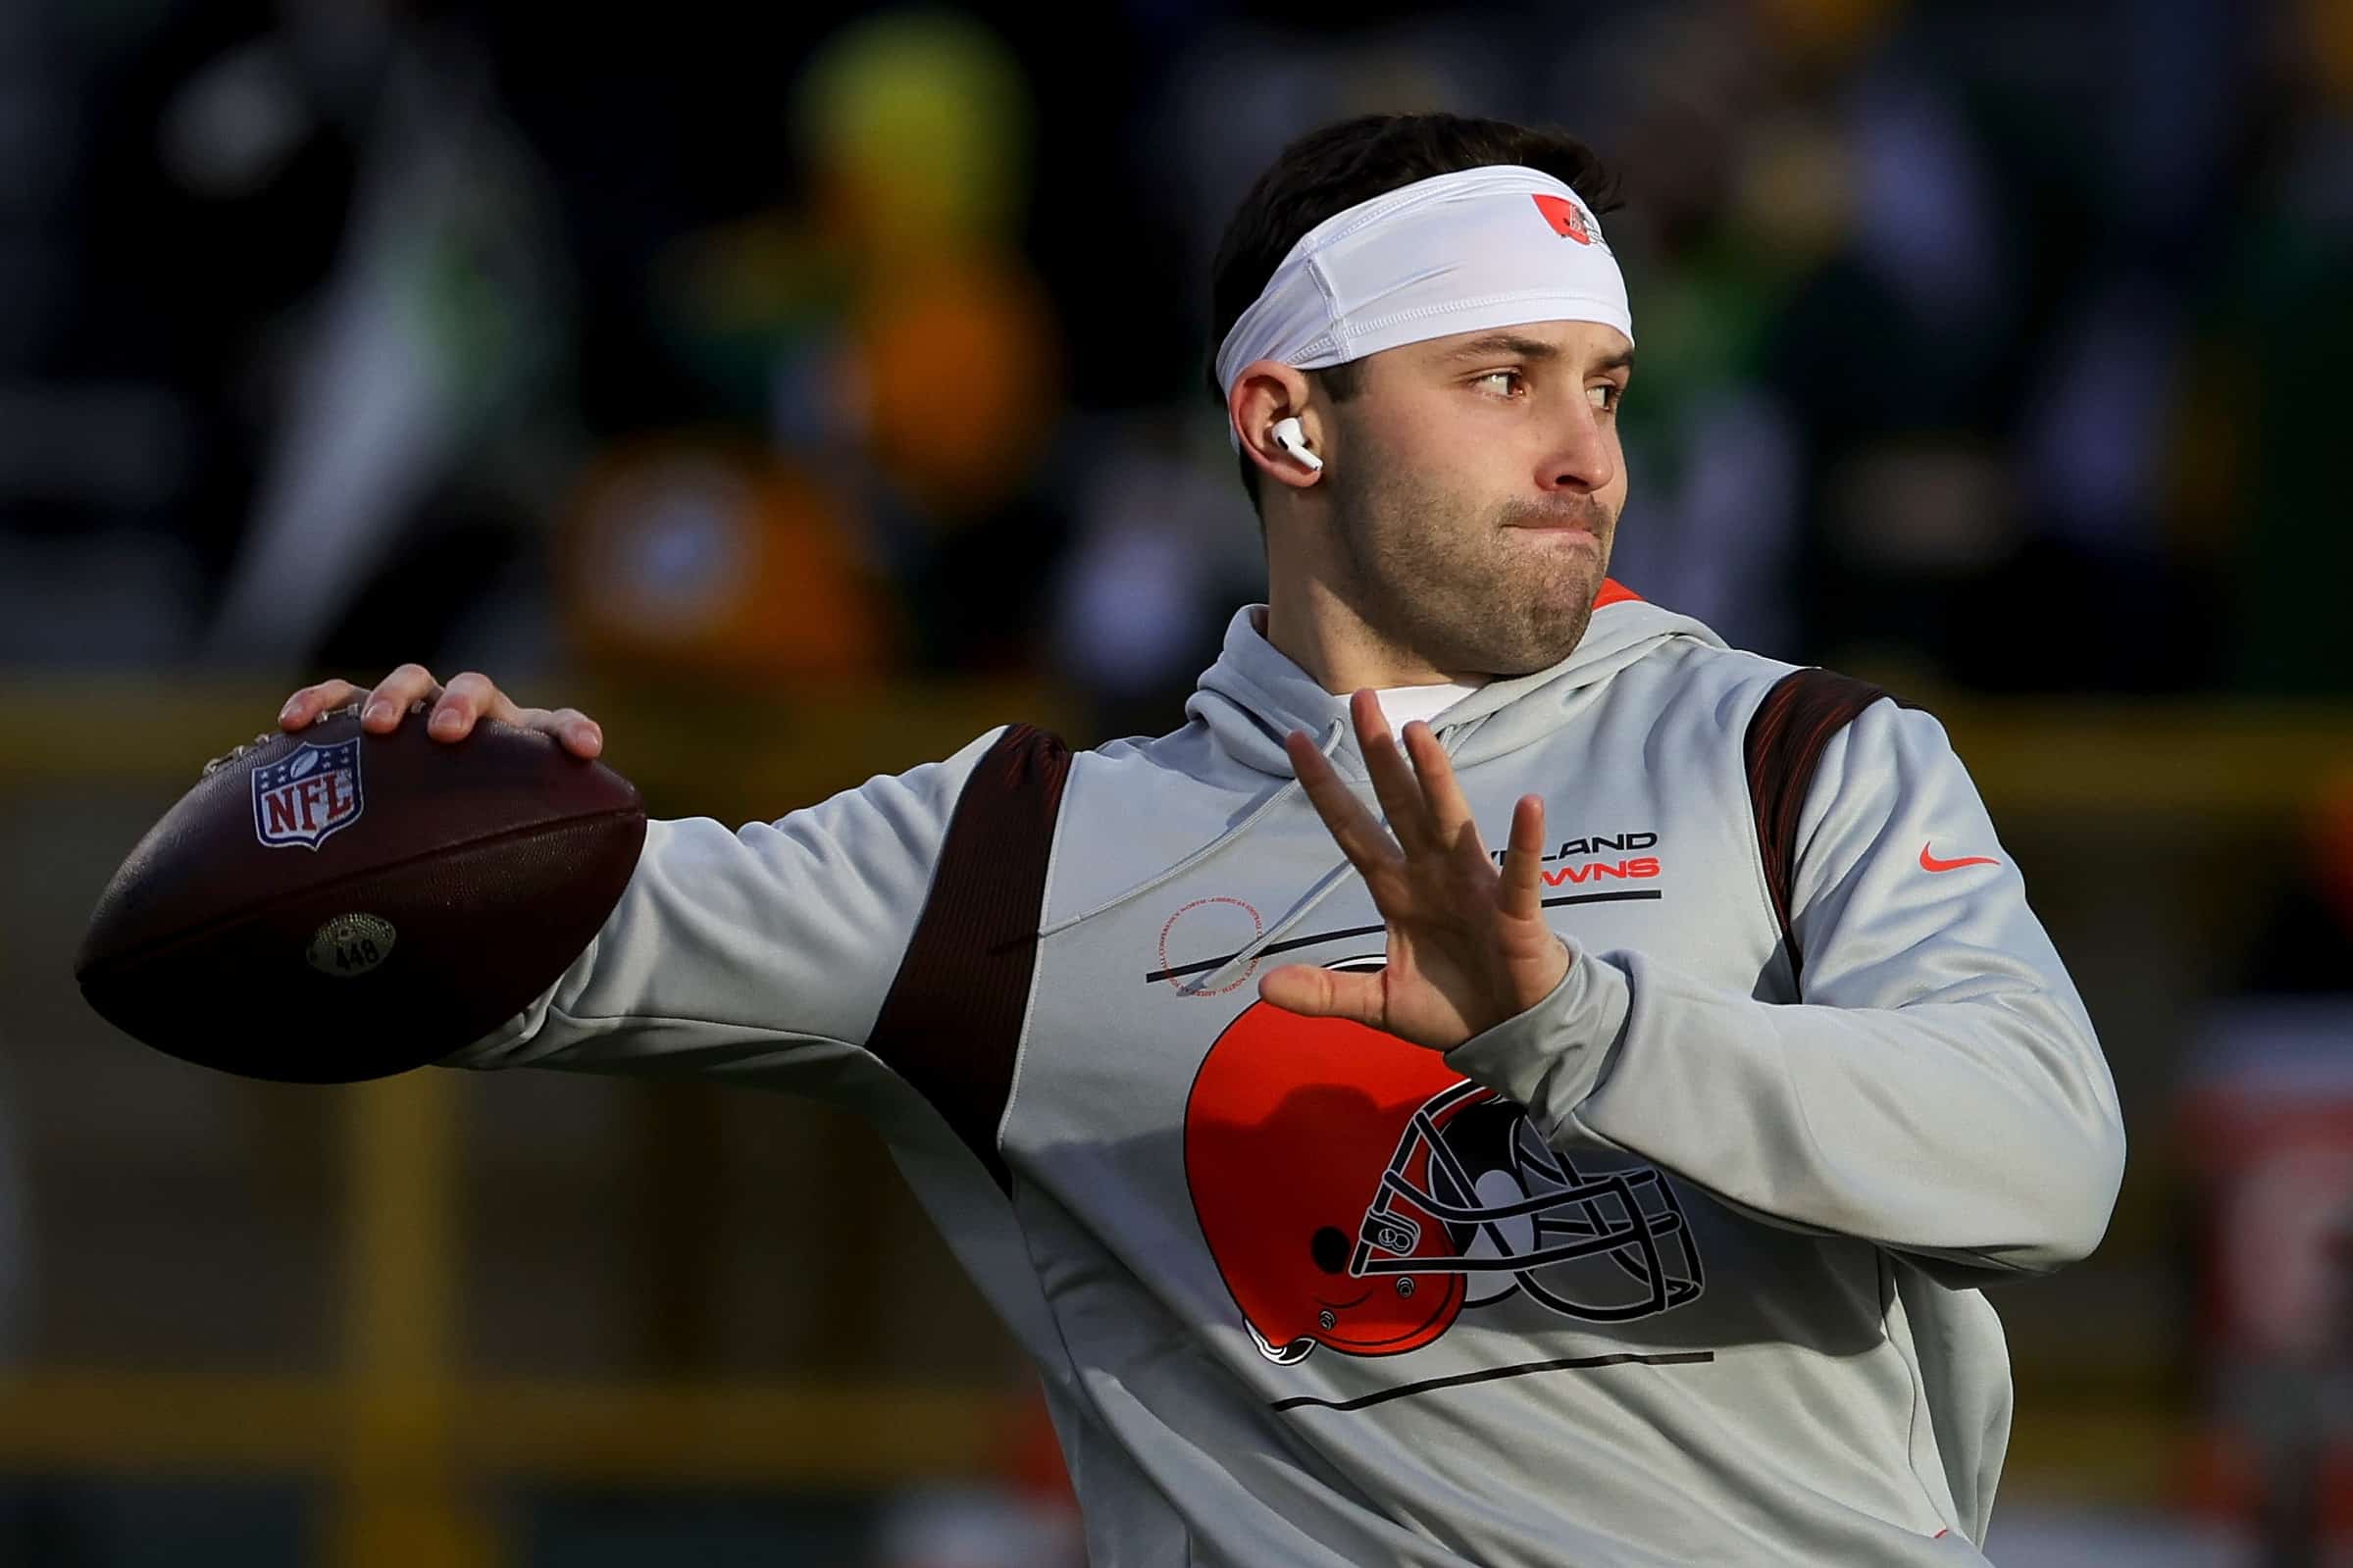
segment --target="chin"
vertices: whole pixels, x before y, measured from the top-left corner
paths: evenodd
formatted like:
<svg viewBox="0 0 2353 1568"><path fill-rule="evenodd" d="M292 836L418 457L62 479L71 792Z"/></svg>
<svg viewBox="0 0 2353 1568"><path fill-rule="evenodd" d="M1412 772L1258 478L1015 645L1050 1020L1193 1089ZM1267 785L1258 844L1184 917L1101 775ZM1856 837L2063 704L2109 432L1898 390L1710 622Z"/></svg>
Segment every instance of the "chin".
<svg viewBox="0 0 2353 1568"><path fill-rule="evenodd" d="M1536 673L1567 659L1581 641L1591 619L1591 603L1584 603L1559 614L1545 614L1524 627L1521 635L1493 650L1495 657L1489 668L1498 676L1507 678Z"/></svg>
<svg viewBox="0 0 2353 1568"><path fill-rule="evenodd" d="M1509 644L1491 643L1482 648L1468 651L1458 667L1476 671L1496 679L1509 679L1536 673L1558 664L1570 655L1581 640L1584 628L1581 623L1571 634L1536 639L1516 640Z"/></svg>

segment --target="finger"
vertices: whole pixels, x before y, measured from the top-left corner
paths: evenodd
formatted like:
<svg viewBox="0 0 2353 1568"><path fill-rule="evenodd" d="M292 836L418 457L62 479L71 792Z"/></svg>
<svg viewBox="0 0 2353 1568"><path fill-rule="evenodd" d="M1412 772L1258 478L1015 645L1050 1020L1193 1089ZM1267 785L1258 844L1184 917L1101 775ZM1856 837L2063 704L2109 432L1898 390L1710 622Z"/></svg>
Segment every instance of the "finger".
<svg viewBox="0 0 2353 1568"><path fill-rule="evenodd" d="M566 707L549 714L547 724L541 727L557 736L567 748L580 757L591 759L601 752L601 728L580 710Z"/></svg>
<svg viewBox="0 0 2353 1568"><path fill-rule="evenodd" d="M1262 978L1258 988L1261 998L1278 1007L1308 1017L1336 1017L1380 1029L1386 1017L1383 982L1378 974L1338 972L1311 965L1293 964L1276 968Z"/></svg>
<svg viewBox="0 0 2353 1568"><path fill-rule="evenodd" d="M419 664L409 663L400 666L373 688L367 697L362 716L362 729L381 733L393 732L411 704L438 693L439 685L431 673Z"/></svg>
<svg viewBox="0 0 2353 1568"><path fill-rule="evenodd" d="M457 740L470 733L479 718L486 716L513 722L521 714L486 676L477 671L467 671L451 679L435 704L428 726L435 739Z"/></svg>
<svg viewBox="0 0 2353 1568"><path fill-rule="evenodd" d="M1434 842L1435 830L1408 762L1393 736L1375 696L1369 688L1361 688L1353 695L1351 709L1366 767L1391 831L1408 858L1422 853Z"/></svg>
<svg viewBox="0 0 2353 1568"><path fill-rule="evenodd" d="M348 681L336 680L302 687L289 697L278 718L282 729L296 732L314 722L319 715L347 704L361 696L361 689Z"/></svg>
<svg viewBox="0 0 2353 1568"><path fill-rule="evenodd" d="M1515 806L1499 889L1499 911L1508 918L1541 919L1541 862L1544 834L1544 813L1541 797L1533 794L1521 797Z"/></svg>
<svg viewBox="0 0 2353 1568"><path fill-rule="evenodd" d="M1308 797L1334 838L1353 864L1368 879L1403 859L1397 844L1351 790L1305 732L1294 731L1285 738L1286 751Z"/></svg>
<svg viewBox="0 0 2353 1568"><path fill-rule="evenodd" d="M1445 751L1428 723L1417 720L1407 725L1403 738L1418 782L1419 789L1437 841L1449 848L1459 848L1466 835L1476 841L1476 830L1472 814Z"/></svg>

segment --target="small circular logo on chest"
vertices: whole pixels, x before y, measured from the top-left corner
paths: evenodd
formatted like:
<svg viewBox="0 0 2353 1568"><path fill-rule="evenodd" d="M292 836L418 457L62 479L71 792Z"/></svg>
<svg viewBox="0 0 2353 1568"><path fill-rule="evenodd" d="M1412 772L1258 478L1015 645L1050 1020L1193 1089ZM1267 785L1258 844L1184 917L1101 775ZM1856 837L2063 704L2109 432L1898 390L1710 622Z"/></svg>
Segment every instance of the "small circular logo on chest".
<svg viewBox="0 0 2353 1568"><path fill-rule="evenodd" d="M1238 975L1210 989L1195 989L1201 981L1246 948L1264 932L1263 921L1254 907L1237 897L1215 896L1192 900L1173 913L1162 928L1158 945L1159 967L1154 976L1186 995L1224 995L1246 984L1254 973L1260 961L1254 956Z"/></svg>

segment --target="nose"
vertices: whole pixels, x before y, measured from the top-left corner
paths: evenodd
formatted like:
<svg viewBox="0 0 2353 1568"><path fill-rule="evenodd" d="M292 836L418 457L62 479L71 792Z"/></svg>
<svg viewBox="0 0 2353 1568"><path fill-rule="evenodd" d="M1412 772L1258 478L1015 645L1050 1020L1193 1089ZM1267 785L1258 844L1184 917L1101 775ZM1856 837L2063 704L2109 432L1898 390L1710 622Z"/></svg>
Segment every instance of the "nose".
<svg viewBox="0 0 2353 1568"><path fill-rule="evenodd" d="M1617 461L1615 448L1589 399L1580 393L1555 428L1555 440L1545 455L1538 477L1542 488L1567 490L1590 494L1606 488L1615 478Z"/></svg>

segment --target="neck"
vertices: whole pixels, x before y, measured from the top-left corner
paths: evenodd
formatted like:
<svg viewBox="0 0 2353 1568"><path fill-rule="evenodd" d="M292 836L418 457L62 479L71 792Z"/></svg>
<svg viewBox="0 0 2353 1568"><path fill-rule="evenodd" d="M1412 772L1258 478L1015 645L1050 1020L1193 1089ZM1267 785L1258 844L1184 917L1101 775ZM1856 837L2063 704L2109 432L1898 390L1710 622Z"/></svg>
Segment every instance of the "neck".
<svg viewBox="0 0 2353 1568"><path fill-rule="evenodd" d="M1489 679L1484 674L1441 670L1426 657L1382 634L1323 579L1311 577L1285 583L1279 574L1271 584L1262 632L1268 642L1334 694L1341 696L1366 686L1375 689L1455 683L1477 685Z"/></svg>

